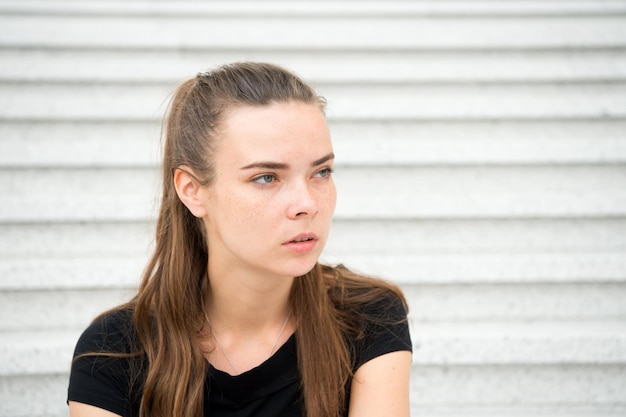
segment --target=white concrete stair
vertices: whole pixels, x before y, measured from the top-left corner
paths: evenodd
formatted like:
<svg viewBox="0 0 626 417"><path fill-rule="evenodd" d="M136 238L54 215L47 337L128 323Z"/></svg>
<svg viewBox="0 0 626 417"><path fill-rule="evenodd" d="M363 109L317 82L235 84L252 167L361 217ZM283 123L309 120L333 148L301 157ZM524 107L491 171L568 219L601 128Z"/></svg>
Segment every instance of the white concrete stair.
<svg viewBox="0 0 626 417"><path fill-rule="evenodd" d="M322 259L393 280L402 286L409 300L415 350L411 392L412 416L459 417L610 417L626 415L626 17L624 0L494 1L201 1L0 0L0 416L66 416L65 393L71 353L78 334L96 314L130 297L150 253L159 189L158 175L160 122L170 93L181 80L227 61L260 60L282 63L309 80L329 99L328 113L337 159L336 182L341 193L332 235Z"/></svg>

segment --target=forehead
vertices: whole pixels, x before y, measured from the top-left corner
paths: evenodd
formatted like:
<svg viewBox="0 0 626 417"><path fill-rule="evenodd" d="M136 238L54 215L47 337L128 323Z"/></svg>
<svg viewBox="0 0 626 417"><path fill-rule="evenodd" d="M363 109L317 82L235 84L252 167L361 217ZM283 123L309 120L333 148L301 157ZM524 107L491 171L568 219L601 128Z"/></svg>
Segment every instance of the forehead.
<svg viewBox="0 0 626 417"><path fill-rule="evenodd" d="M323 113L318 106L295 101L288 102L272 103L265 106L241 106L233 108L225 114L220 131L216 157L224 157L249 160L247 159L305 158L309 157L316 159L333 150L327 123Z"/></svg>

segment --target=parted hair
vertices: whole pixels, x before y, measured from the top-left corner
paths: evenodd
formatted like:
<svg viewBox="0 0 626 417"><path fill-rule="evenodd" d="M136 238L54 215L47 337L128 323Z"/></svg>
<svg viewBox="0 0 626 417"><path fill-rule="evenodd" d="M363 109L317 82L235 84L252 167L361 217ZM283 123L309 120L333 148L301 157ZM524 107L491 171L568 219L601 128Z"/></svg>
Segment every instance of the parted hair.
<svg viewBox="0 0 626 417"><path fill-rule="evenodd" d="M190 167L200 185L210 186L215 175L212 159L222 123L228 110L240 106L263 106L276 102L296 101L317 106L323 113L326 101L315 93L313 88L289 71L273 64L244 62L222 66L183 82L174 93L163 128L165 139L162 168L162 197L156 228L155 249L145 271L136 296L128 303L116 309L131 309L138 342L136 355L146 359L147 366L140 407L140 417L198 417L202 415L207 367L206 352L200 346L199 335L211 334L204 317L203 293L207 284L208 244L202 220L195 218L178 197L174 185L174 172L182 165ZM387 282L358 275L342 267L333 267L317 263L312 270L294 280L289 302L296 323L297 357L305 415L309 417L333 417L342 415L347 409L348 383L353 374L354 359L348 341L352 337L358 337L362 321L359 306L380 299L391 291L407 304L399 288Z"/></svg>

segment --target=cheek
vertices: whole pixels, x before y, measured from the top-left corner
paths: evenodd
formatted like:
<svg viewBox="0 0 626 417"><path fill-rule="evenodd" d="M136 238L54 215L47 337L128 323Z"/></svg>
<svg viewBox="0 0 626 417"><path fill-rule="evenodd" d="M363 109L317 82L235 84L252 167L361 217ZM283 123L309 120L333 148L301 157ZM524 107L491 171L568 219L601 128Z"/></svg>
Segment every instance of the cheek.
<svg viewBox="0 0 626 417"><path fill-rule="evenodd" d="M252 230L262 228L266 221L276 210L271 201L254 195L249 192L238 192L234 191L223 195L223 204L220 211L223 219L234 228L241 228L246 229L246 232L252 232Z"/></svg>
<svg viewBox="0 0 626 417"><path fill-rule="evenodd" d="M238 223L245 219L245 214L248 210L244 203L236 194L225 192L221 189L217 189L213 194L208 206L209 214L208 219L215 230L225 237L232 233L232 229L238 227Z"/></svg>
<svg viewBox="0 0 626 417"><path fill-rule="evenodd" d="M318 198L319 203L321 208L328 214L332 216L335 208L337 199L336 190L334 183L330 182L327 187L323 189Z"/></svg>

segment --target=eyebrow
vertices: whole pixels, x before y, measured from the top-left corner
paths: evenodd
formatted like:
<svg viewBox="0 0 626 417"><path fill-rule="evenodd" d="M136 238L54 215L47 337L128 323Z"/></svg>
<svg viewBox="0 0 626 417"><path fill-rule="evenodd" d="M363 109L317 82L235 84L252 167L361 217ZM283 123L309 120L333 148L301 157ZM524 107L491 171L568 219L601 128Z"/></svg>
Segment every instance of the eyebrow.
<svg viewBox="0 0 626 417"><path fill-rule="evenodd" d="M289 165L285 163L276 162L272 162L266 161L268 162L256 162L245 166L240 169L245 170L255 168L276 169L274 170L288 169ZM311 167L315 167L335 158L335 156L332 152L316 160L311 163Z"/></svg>

